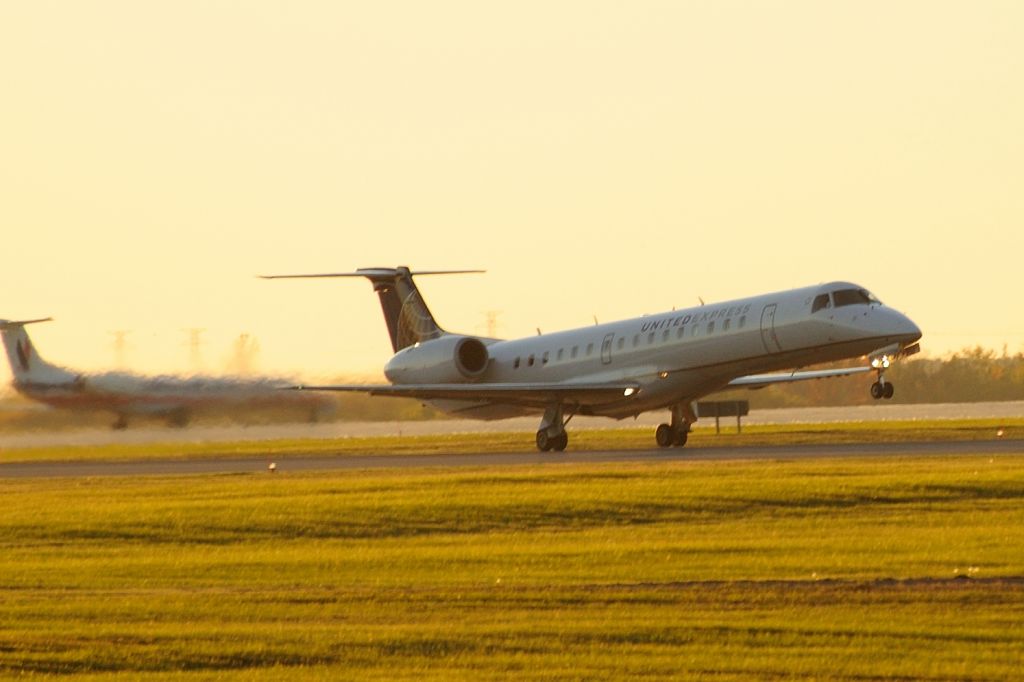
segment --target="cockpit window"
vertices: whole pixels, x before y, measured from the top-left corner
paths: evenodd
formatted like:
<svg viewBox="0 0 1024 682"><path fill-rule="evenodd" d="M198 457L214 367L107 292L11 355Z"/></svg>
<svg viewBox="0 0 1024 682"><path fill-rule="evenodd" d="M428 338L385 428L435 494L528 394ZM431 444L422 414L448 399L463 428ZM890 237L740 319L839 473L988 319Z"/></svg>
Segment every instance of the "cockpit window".
<svg viewBox="0 0 1024 682"><path fill-rule="evenodd" d="M879 303L878 299L865 290L861 289L845 289L833 292L836 307L852 305L866 305L874 303Z"/></svg>
<svg viewBox="0 0 1024 682"><path fill-rule="evenodd" d="M815 297L812 304L812 313L816 312L819 310L829 308L831 305L829 296L826 292Z"/></svg>

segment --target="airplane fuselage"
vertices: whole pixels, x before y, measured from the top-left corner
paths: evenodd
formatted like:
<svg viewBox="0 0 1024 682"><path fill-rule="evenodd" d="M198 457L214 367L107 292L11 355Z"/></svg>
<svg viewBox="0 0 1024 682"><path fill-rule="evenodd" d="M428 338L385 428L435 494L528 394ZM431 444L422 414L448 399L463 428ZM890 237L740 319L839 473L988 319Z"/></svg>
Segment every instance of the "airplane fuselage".
<svg viewBox="0 0 1024 682"><path fill-rule="evenodd" d="M803 288L513 340L486 340L489 360L485 371L473 381L480 384L634 382L642 386L636 395L581 409L579 413L624 418L724 389L732 380L749 374L782 370L856 357L920 338L920 330L904 315L880 303L858 286L842 282ZM431 402L443 410L485 419L536 413L518 406L443 400ZM394 384L419 382L417 372L402 371L415 366L414 357L421 349L414 345L397 353L384 372ZM846 300L830 297L828 306L812 311L816 299L833 292L846 292Z"/></svg>

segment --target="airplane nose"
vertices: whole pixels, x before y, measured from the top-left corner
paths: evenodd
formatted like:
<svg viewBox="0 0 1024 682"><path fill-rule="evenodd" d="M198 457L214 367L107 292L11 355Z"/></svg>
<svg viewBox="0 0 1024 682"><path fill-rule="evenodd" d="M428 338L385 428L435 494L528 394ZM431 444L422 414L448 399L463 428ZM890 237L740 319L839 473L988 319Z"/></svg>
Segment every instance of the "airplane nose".
<svg viewBox="0 0 1024 682"><path fill-rule="evenodd" d="M897 324L898 334L905 343L910 343L918 341L922 337L922 333L920 329L910 318L898 312L897 317Z"/></svg>

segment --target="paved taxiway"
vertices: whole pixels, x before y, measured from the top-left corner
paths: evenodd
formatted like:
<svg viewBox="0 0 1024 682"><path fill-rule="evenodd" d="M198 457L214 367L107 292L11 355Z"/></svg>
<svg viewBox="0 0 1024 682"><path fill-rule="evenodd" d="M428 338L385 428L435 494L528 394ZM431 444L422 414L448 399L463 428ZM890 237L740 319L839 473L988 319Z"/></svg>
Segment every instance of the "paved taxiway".
<svg viewBox="0 0 1024 682"><path fill-rule="evenodd" d="M414 455L374 454L370 455L312 456L292 455L275 460L278 473L312 471L400 468L404 469L539 465L567 463L698 461L717 461L766 459L779 461L820 458L931 456L966 454L992 455L1024 454L1024 440L1001 440L940 442L728 447L603 451L588 451L556 453L527 452L506 454ZM0 478L79 477L267 473L270 461L267 457L180 460L138 460L118 462L34 462L0 464Z"/></svg>

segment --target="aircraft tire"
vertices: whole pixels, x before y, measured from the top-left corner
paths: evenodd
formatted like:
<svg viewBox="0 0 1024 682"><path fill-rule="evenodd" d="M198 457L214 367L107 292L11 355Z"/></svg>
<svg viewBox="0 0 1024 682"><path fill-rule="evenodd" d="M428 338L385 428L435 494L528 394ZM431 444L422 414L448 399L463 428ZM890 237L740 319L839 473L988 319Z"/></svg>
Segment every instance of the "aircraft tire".
<svg viewBox="0 0 1024 682"><path fill-rule="evenodd" d="M882 395L883 399L889 400L893 398L894 394L894 385L891 383L887 383L884 387Z"/></svg>
<svg viewBox="0 0 1024 682"><path fill-rule="evenodd" d="M563 452L566 448L568 444L568 435L565 431L561 435L554 439L554 443L552 446L552 450L559 452Z"/></svg>
<svg viewBox="0 0 1024 682"><path fill-rule="evenodd" d="M656 442L659 447L669 447L675 442L675 435L671 427L667 424L662 423L657 427L655 435Z"/></svg>
<svg viewBox="0 0 1024 682"><path fill-rule="evenodd" d="M548 435L546 429L540 429L536 435L536 446L539 451L544 452L548 452L554 447L555 443Z"/></svg>
<svg viewBox="0 0 1024 682"><path fill-rule="evenodd" d="M873 399L877 400L882 398L884 392L884 388L880 382L876 382L871 385L870 389L870 393Z"/></svg>
<svg viewBox="0 0 1024 682"><path fill-rule="evenodd" d="M683 447L687 443L688 437L688 425L675 433L675 438L673 444L676 447Z"/></svg>

